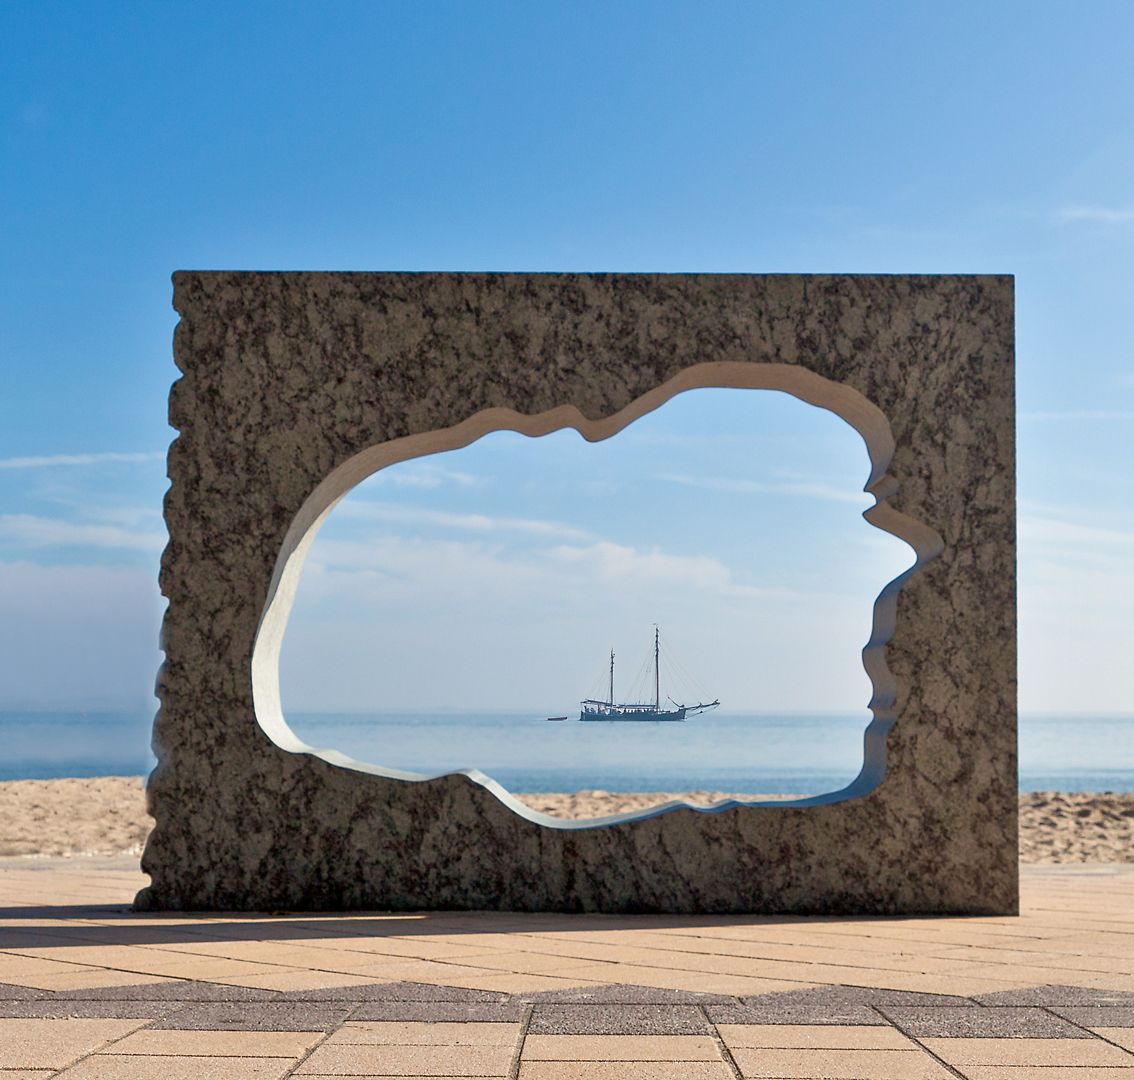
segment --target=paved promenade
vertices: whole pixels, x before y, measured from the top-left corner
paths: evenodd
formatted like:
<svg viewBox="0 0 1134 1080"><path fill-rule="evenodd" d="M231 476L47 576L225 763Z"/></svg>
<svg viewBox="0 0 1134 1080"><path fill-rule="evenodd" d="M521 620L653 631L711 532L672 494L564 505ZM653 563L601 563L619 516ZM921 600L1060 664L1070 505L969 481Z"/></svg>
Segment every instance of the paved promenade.
<svg viewBox="0 0 1134 1080"><path fill-rule="evenodd" d="M322 1077L492 1077L522 1080L735 1080L739 1078L847 1078L851 1080L1059 1080L1134 1077L1134 866L1024 868L1024 913L1018 918L814 918L516 915L512 914L134 915L126 907L145 879L129 861L0 859L0 1080L97 1080Z"/></svg>

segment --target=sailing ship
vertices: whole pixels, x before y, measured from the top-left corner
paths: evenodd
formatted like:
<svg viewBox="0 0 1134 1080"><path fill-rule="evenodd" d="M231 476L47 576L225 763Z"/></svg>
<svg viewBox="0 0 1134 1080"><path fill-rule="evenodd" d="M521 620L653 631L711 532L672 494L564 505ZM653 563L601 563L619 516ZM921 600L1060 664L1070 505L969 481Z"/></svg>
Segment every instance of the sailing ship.
<svg viewBox="0 0 1134 1080"><path fill-rule="evenodd" d="M659 661L660 655L659 627L655 626L654 655L654 701L642 703L614 703L614 674L615 654L613 649L610 654L609 693L607 700L585 699L581 701L580 721L684 721L686 718L719 706L719 699L708 703L702 702L695 705L679 704L669 697L667 708L661 706Z"/></svg>

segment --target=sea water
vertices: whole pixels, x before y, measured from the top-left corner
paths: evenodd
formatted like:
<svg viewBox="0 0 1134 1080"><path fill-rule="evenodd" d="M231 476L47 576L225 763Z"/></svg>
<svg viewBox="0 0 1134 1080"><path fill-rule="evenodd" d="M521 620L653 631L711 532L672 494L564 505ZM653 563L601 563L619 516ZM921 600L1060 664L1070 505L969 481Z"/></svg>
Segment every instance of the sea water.
<svg viewBox="0 0 1134 1080"><path fill-rule="evenodd" d="M624 722L612 723L548 722L544 716L518 713L404 713L298 714L288 718L297 736L316 748L337 750L363 762L428 774L476 767L514 791L652 791L710 790L743 793L818 793L840 789L854 777L862 761L862 737L867 715L782 715L706 713L681 723ZM60 713L0 712L0 779L143 774L154 766L149 744L152 716L135 713ZM1025 716L1020 719L1020 790L1134 791L1134 717Z"/></svg>

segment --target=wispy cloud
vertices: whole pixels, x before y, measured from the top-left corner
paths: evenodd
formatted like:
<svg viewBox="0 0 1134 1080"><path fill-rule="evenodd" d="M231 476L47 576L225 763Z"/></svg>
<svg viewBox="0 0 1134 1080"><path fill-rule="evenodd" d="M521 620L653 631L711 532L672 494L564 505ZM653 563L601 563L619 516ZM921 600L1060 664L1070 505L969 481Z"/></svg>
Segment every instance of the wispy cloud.
<svg viewBox="0 0 1134 1080"><path fill-rule="evenodd" d="M456 470L430 463L407 463L393 466L375 474L366 481L367 485L381 486L388 485L400 488L417 489L436 489L446 485L468 488L478 486L485 482L485 478L464 471Z"/></svg>
<svg viewBox="0 0 1134 1080"><path fill-rule="evenodd" d="M1051 411L1032 411L1019 413L1018 420L1023 421L1121 421L1134 420L1134 410L1055 410Z"/></svg>
<svg viewBox="0 0 1134 1080"><path fill-rule="evenodd" d="M474 513L458 513L376 501L364 502L356 500L342 502L336 513L341 517L405 524L426 525L485 534L511 532L549 538L586 540L594 537L590 532L561 522Z"/></svg>
<svg viewBox="0 0 1134 1080"><path fill-rule="evenodd" d="M43 468L66 466L88 466L112 463L141 463L164 459L165 451L132 453L112 452L81 454L65 454L0 458L0 470L9 470Z"/></svg>
<svg viewBox="0 0 1134 1080"><path fill-rule="evenodd" d="M776 494L849 503L862 507L870 498L863 492L856 492L816 482L793 481L771 482L748 479L735 479L715 477L700 477L677 474L656 474L655 479L684 486L727 493L746 494Z"/></svg>
<svg viewBox="0 0 1134 1080"><path fill-rule="evenodd" d="M1019 533L1021 540L1038 543L1069 545L1081 549L1084 555L1091 546L1111 548L1116 546L1130 548L1134 553L1134 531L1110 527L1101 527L1091 524L1030 514L1024 514L1019 518Z"/></svg>
<svg viewBox="0 0 1134 1080"><path fill-rule="evenodd" d="M1128 207L1110 207L1079 205L1073 205L1058 209L1055 216L1059 220L1069 222L1091 222L1107 224L1119 224L1134 223L1134 206Z"/></svg>
<svg viewBox="0 0 1134 1080"><path fill-rule="evenodd" d="M0 539L26 547L36 548L65 546L142 551L160 551L167 539L163 533L132 530L110 525L86 524L25 514L0 515Z"/></svg>
<svg viewBox="0 0 1134 1080"><path fill-rule="evenodd" d="M1046 606L1051 612L1062 612L1065 620L1075 621L1074 613L1095 625L1123 620L1121 637L1129 638L1125 615L1134 603L1134 521L1117 521L1103 525L1090 521L1062 515L1058 518L1025 513L1019 519L1021 605L1027 611Z"/></svg>
<svg viewBox="0 0 1134 1080"><path fill-rule="evenodd" d="M134 531L147 527L151 529L164 527L162 509L160 505L150 506L101 506L85 503L75 505L81 516L95 523L119 526Z"/></svg>
<svg viewBox="0 0 1134 1080"><path fill-rule="evenodd" d="M648 578L673 584L684 583L704 588L722 589L730 584L730 570L718 560L703 556L682 556L669 554L659 549L645 551L607 541L600 541L587 546L560 545L548 552L552 559L563 564L588 567L599 579L622 580L633 578Z"/></svg>
<svg viewBox="0 0 1134 1080"><path fill-rule="evenodd" d="M769 589L740 584L733 577L729 567L716 558L673 554L657 548L641 549L604 540L585 546L559 545L547 553L553 562L584 572L592 581L606 585L645 585L652 589L668 589L690 587L702 593L709 592L720 595L762 597L774 594L782 596L794 595L792 590L780 587Z"/></svg>

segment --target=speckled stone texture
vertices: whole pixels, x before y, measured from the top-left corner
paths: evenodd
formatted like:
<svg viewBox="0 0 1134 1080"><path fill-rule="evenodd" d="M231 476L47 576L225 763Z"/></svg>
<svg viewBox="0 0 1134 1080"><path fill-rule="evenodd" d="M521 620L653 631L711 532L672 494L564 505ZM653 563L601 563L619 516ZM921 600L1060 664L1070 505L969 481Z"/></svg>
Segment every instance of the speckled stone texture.
<svg viewBox="0 0 1134 1080"><path fill-rule="evenodd" d="M170 450L162 590L168 601L149 802L156 824L142 858L153 883L137 897L140 909L460 908L634 912L1014 913L1017 909L1013 282L1007 277L313 273L182 272L175 275L177 380L169 415L179 433ZM606 436L681 389L705 385L775 386L840 412L864 433L874 462L875 523L913 542L922 565L880 599L865 662L875 684L876 725L862 780L834 801L702 811L680 809L601 828L558 827L522 814L472 777L457 774L418 783L375 775L284 749L267 736L272 680L259 674L254 706L252 650L300 535L347 483L402 455L461 445L477 434L451 435L457 425L500 427L503 408L534 420L515 424L536 435L572 422L591 437Z"/></svg>

